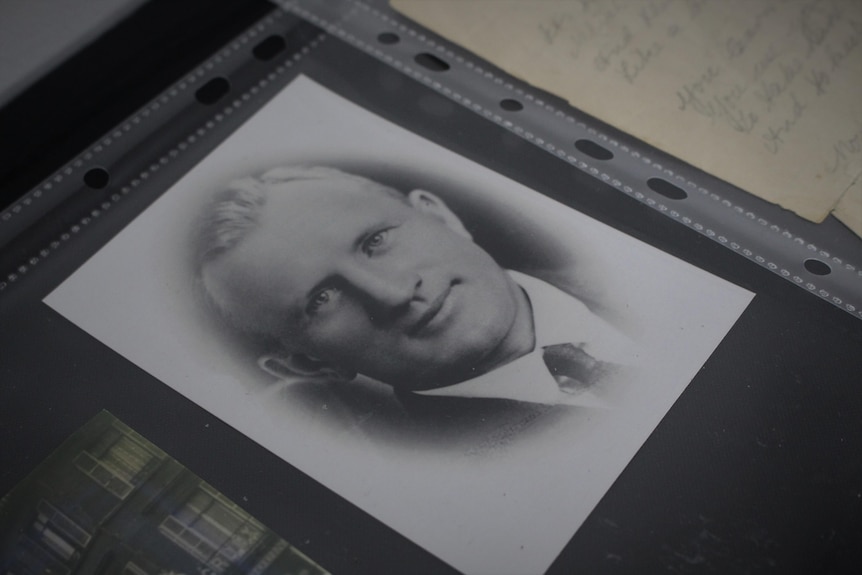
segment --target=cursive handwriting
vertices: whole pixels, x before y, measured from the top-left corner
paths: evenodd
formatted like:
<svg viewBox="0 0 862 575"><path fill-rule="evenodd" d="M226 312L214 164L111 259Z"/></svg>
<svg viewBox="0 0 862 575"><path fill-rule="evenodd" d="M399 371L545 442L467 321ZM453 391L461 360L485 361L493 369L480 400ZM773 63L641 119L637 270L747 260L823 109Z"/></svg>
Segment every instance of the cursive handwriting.
<svg viewBox="0 0 862 575"><path fill-rule="evenodd" d="M764 20L770 15L775 12L775 7L771 5L766 7L756 14L752 23L747 26L738 37L733 35L727 38L725 45L726 54L729 59L733 59L742 56L745 52L749 45L762 29Z"/></svg>
<svg viewBox="0 0 862 575"><path fill-rule="evenodd" d="M667 11L671 4L671 0L651 0L641 7L638 14L644 26L648 28L652 27L652 24L663 14Z"/></svg>
<svg viewBox="0 0 862 575"><path fill-rule="evenodd" d="M685 0L685 3L688 10L689 16L692 20L696 17L702 12L703 6L707 0Z"/></svg>
<svg viewBox="0 0 862 575"><path fill-rule="evenodd" d="M745 92L745 87L735 84L730 90L722 95L717 95L713 97L716 107L718 113L717 117L724 121L730 128L737 132L746 134L750 133L758 122L759 117L754 111L748 111L739 108L738 103L739 100Z"/></svg>
<svg viewBox="0 0 862 575"><path fill-rule="evenodd" d="M785 138L799 121L808 105L800 102L795 94L791 92L790 96L792 103L791 116L776 126L769 126L761 135L765 147L771 154L777 154L780 150L785 142Z"/></svg>
<svg viewBox="0 0 862 575"><path fill-rule="evenodd" d="M759 79L771 66L778 56L778 53L773 44L770 44L764 54L754 63L752 76L755 81Z"/></svg>
<svg viewBox="0 0 862 575"><path fill-rule="evenodd" d="M810 85L814 87L817 97L826 94L827 88L831 81L828 73L819 69L811 69L805 74L804 78Z"/></svg>
<svg viewBox="0 0 862 575"><path fill-rule="evenodd" d="M727 73L720 59L709 64L694 81L682 85L675 91L676 109L682 112L689 111L722 123L738 133L749 134L757 128L761 143L770 154L777 155L788 142L794 129L806 112L813 98L825 96L834 82L833 75L862 43L862 24L852 19L846 19L837 4L814 0L800 7L793 25L803 39L797 51L785 55L772 40L760 54L750 49L766 32L765 27L777 10L777 4L773 1L751 18L745 26L725 37L723 60L728 63ZM836 143L834 150L836 161L855 152L861 137ZM750 65L752 83L734 81L739 64L729 64L737 59ZM849 24L850 34L845 31Z"/></svg>
<svg viewBox="0 0 862 575"><path fill-rule="evenodd" d="M824 49L828 56L832 71L836 71L844 61L859 45L862 40L862 24L850 20L850 24L853 29L853 33L848 37L843 40L838 48L834 48L828 45L825 46Z"/></svg>
<svg viewBox="0 0 862 575"><path fill-rule="evenodd" d="M832 161L827 167L828 173L836 173L840 169L847 165L848 161L852 158L858 159L862 151L862 123L857 123L857 131L848 138L840 140L834 143L832 148L833 156Z"/></svg>
<svg viewBox="0 0 862 575"><path fill-rule="evenodd" d="M554 44L566 25L572 18L572 16L568 14L559 14L553 16L546 21L538 24L539 31L542 37L548 45L554 45Z"/></svg>
<svg viewBox="0 0 862 575"><path fill-rule="evenodd" d="M691 107L696 107L699 103L699 96L704 94L708 87L721 73L721 68L710 64L696 81L683 85L676 93L678 100L677 110L684 111Z"/></svg>
<svg viewBox="0 0 862 575"><path fill-rule="evenodd" d="M803 7L800 12L799 20L800 30L807 44L807 56L811 56L822 43L823 43L839 20L841 16L841 9L835 6L830 7L824 7L821 2L815 1Z"/></svg>
<svg viewBox="0 0 862 575"><path fill-rule="evenodd" d="M660 54L664 47L662 43L655 41L645 49L641 48L635 49L631 59L624 59L620 61L618 71L626 82L633 85L637 78L650 62L656 58Z"/></svg>
<svg viewBox="0 0 862 575"><path fill-rule="evenodd" d="M801 61L794 59L789 63L780 63L779 67L781 75L779 79L772 81L761 81L759 88L753 91L753 95L764 104L767 112L771 111L776 100L780 96L785 93L794 80L801 71L803 66Z"/></svg>
<svg viewBox="0 0 862 575"><path fill-rule="evenodd" d="M597 71L602 72L608 68L611 63L611 59L618 55L630 45L633 39L633 35L628 26L622 26L621 38L616 41L609 50L600 50L594 59L594 66Z"/></svg>
<svg viewBox="0 0 862 575"><path fill-rule="evenodd" d="M720 74L720 69L709 67L697 81L686 85L677 91L678 104L677 108L681 111L690 110L710 119L722 121L733 130L740 133L750 133L758 123L759 117L755 112L742 109L737 105L747 90L741 84L733 84L730 89L720 94L710 93L707 88Z"/></svg>

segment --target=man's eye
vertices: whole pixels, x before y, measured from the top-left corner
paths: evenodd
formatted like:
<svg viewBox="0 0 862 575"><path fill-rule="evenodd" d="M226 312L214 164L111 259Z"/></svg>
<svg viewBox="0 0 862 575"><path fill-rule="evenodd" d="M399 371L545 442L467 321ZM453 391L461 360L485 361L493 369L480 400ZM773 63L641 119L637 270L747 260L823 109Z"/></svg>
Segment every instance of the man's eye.
<svg viewBox="0 0 862 575"><path fill-rule="evenodd" d="M370 254L385 244L390 233L390 229L385 229L376 232L368 236L362 243L362 251L368 254Z"/></svg>
<svg viewBox="0 0 862 575"><path fill-rule="evenodd" d="M313 313L319 310L333 300L335 296L335 290L332 288L328 288L316 293L309 302L308 307L309 312Z"/></svg>

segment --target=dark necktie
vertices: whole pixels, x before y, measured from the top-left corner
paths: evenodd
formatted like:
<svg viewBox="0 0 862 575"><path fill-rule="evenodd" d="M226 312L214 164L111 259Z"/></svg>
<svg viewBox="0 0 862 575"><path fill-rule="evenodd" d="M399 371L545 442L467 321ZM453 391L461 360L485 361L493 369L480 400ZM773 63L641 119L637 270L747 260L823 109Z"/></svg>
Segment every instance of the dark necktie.
<svg viewBox="0 0 862 575"><path fill-rule="evenodd" d="M572 394L577 394L589 390L620 369L618 365L598 360L580 348L570 343L564 343L547 346L543 348L543 359L550 372L554 377L562 391Z"/></svg>

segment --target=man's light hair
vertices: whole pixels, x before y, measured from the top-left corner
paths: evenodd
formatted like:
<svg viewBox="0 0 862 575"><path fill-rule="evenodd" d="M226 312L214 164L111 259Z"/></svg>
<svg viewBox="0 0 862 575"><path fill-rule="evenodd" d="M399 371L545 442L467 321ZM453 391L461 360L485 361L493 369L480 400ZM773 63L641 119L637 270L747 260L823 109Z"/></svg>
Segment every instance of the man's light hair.
<svg viewBox="0 0 862 575"><path fill-rule="evenodd" d="M200 289L208 305L213 308L229 326L248 334L259 336L273 336L274 326L262 325L262 320L252 320L245 314L240 314L212 296L203 280L205 270L208 265L240 244L259 224L261 212L265 207L269 194L274 192L279 185L293 182L331 180L336 186L339 181L358 183L363 190L383 192L401 201L407 201L403 193L372 180L333 168L318 166L286 166L271 169L259 176L250 176L235 180L215 198L205 211L199 223L195 254L195 270Z"/></svg>

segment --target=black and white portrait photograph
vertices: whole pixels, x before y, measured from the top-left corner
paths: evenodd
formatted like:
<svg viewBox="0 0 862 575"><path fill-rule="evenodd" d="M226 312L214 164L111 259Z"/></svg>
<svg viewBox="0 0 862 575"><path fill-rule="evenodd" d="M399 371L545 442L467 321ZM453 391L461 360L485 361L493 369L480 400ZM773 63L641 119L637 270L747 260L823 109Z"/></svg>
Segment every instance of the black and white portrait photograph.
<svg viewBox="0 0 862 575"><path fill-rule="evenodd" d="M301 75L217 147L44 300L51 308L110 348L349 501L464 573L540 573L546 570L740 317L754 294L635 239L382 118Z"/></svg>

